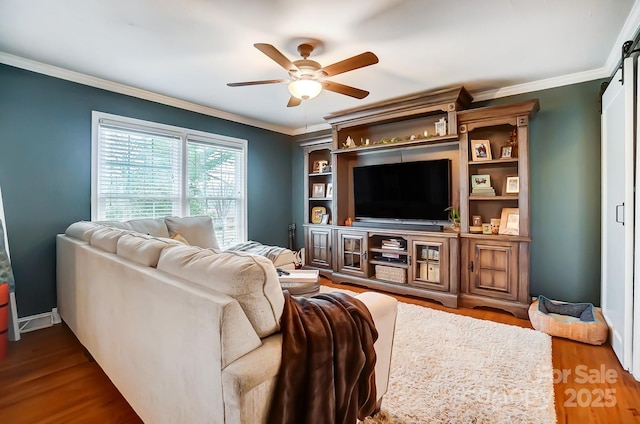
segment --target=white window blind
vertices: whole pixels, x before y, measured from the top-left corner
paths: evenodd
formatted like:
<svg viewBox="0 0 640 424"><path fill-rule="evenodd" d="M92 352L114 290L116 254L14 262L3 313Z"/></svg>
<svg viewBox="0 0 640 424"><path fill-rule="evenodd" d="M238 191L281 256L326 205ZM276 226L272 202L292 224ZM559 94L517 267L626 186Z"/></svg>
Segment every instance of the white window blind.
<svg viewBox="0 0 640 424"><path fill-rule="evenodd" d="M181 215L181 139L163 134L142 131L131 128L100 124L99 128L98 199L98 209L101 213L98 219L119 221L143 217L153 217L173 215Z"/></svg>
<svg viewBox="0 0 640 424"><path fill-rule="evenodd" d="M240 164L244 163L244 152L240 149L232 147L213 146L203 142L189 139L187 143L188 197L190 210L192 215L208 215L214 217L218 242L222 245L229 245L239 242L235 229L242 219L242 212L245 208L243 190L245 183Z"/></svg>
<svg viewBox="0 0 640 424"><path fill-rule="evenodd" d="M207 215L213 217L218 243L223 247L246 240L246 141L170 126L94 112L93 121L92 182L92 220L126 220L142 218L153 218L172 215L181 216Z"/></svg>

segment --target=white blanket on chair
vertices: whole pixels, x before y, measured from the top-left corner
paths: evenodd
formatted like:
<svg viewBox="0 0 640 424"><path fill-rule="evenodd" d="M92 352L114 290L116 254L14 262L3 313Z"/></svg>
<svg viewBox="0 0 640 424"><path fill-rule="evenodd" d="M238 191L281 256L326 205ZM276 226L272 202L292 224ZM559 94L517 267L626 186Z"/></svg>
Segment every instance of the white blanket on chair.
<svg viewBox="0 0 640 424"><path fill-rule="evenodd" d="M295 254L289 249L277 246L264 245L255 241L249 241L237 244L225 250L228 251L238 251L261 255L272 261L276 267L282 267L291 269L294 268Z"/></svg>

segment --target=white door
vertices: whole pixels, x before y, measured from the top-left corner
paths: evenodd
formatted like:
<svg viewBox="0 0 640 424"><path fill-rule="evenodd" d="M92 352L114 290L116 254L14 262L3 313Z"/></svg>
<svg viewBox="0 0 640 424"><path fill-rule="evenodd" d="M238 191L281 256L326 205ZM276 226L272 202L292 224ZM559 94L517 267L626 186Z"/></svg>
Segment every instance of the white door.
<svg viewBox="0 0 640 424"><path fill-rule="evenodd" d="M640 250L634 247L634 255L635 263L633 285L633 298L631 307L633 316L631 323L632 330L631 331L632 335L630 367L630 371L636 380L640 381ZM640 143L640 125L637 124L640 122L640 96L636 96L637 100L636 107L636 143ZM636 165L635 188L640 187L640 157L636 156ZM640 225L635 226L635 235L634 240L640 240ZM635 208L635 222L640 222L640 207ZM636 91L640 86L640 72L638 72L636 67ZM636 193L636 198L640 199L640 193Z"/></svg>
<svg viewBox="0 0 640 424"><path fill-rule="evenodd" d="M612 331L612 347L624 369L630 369L632 340L633 274L633 224L634 212L633 208L634 156L634 91L635 75L634 58L625 59L624 85L621 83L622 71L618 71L602 96L602 284L601 301L603 313Z"/></svg>

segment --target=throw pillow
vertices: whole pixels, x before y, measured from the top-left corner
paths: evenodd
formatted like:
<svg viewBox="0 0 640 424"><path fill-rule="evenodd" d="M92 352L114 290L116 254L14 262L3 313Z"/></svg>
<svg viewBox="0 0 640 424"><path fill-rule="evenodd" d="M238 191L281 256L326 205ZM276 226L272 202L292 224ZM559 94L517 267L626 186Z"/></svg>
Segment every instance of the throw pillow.
<svg viewBox="0 0 640 424"><path fill-rule="evenodd" d="M194 217L165 217L165 222L170 234L172 235L178 232L187 240L190 245L205 248L213 248L219 250L219 246L216 237L212 218L208 216L196 216Z"/></svg>

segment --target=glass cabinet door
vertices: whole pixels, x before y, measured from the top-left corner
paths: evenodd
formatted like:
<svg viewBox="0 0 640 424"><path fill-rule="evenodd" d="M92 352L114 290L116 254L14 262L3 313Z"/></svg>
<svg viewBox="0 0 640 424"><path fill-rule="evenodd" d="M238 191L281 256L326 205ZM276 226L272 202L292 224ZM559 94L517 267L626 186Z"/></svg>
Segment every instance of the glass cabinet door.
<svg viewBox="0 0 640 424"><path fill-rule="evenodd" d="M339 270L342 272L358 275L365 275L366 249L366 233L339 231Z"/></svg>
<svg viewBox="0 0 640 424"><path fill-rule="evenodd" d="M447 242L415 239L412 242L412 273L411 284L439 290L448 290L448 246Z"/></svg>

